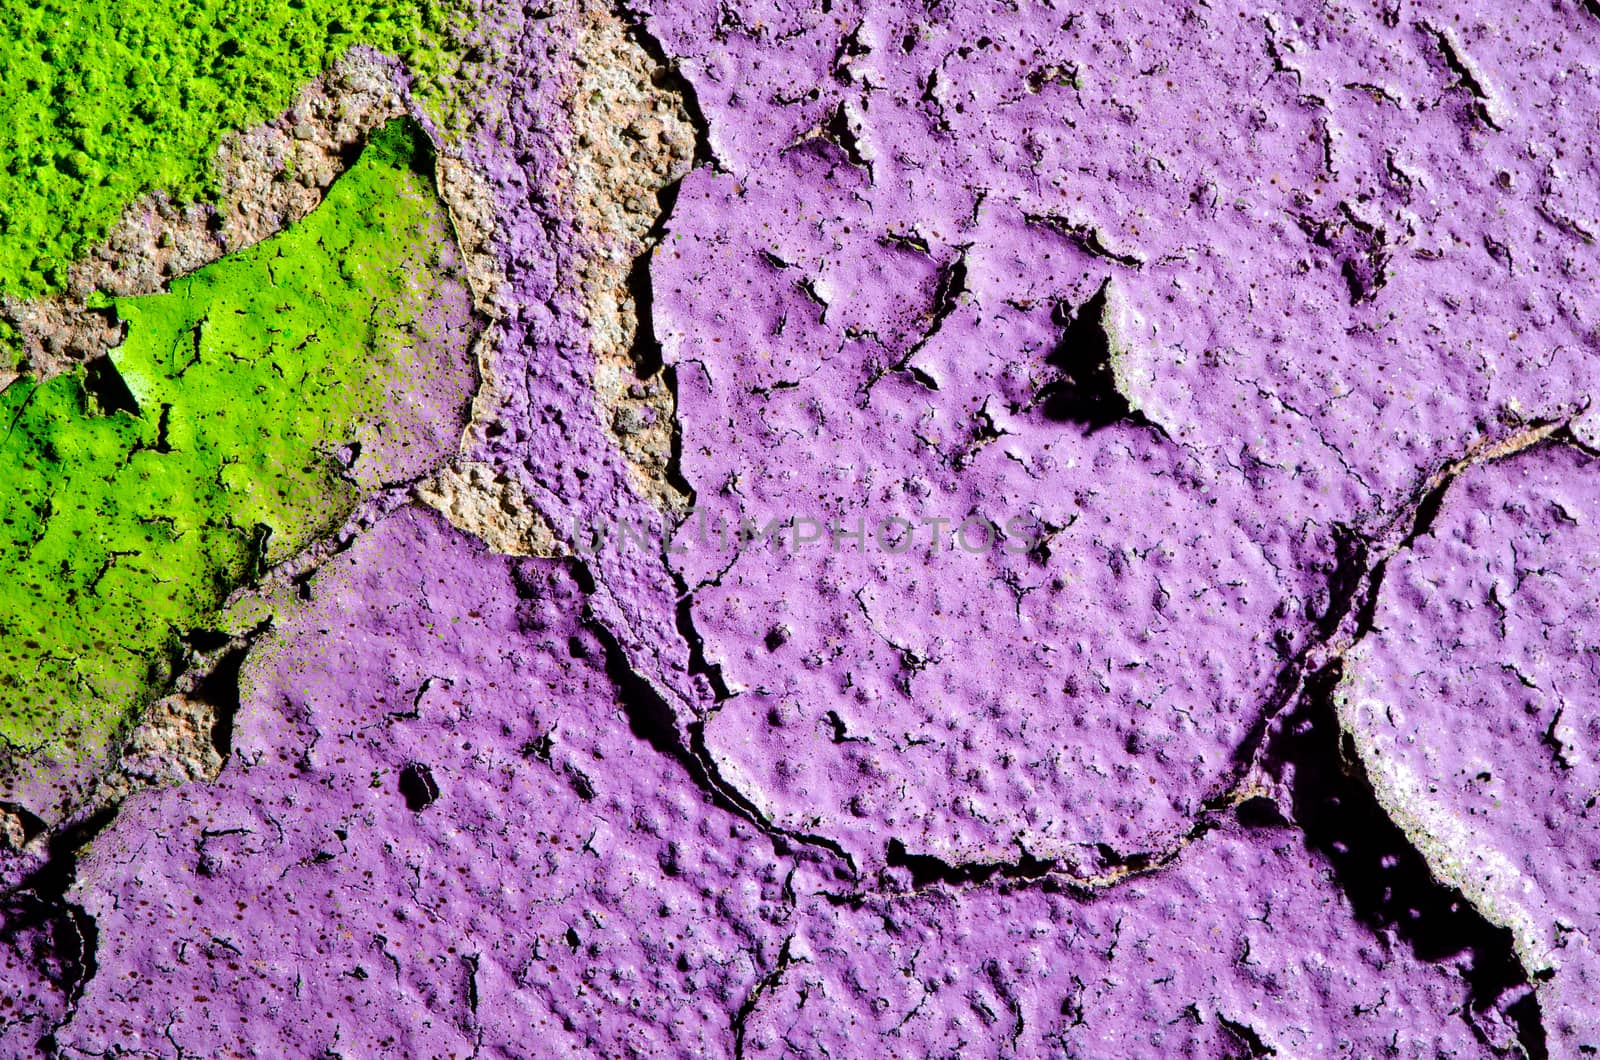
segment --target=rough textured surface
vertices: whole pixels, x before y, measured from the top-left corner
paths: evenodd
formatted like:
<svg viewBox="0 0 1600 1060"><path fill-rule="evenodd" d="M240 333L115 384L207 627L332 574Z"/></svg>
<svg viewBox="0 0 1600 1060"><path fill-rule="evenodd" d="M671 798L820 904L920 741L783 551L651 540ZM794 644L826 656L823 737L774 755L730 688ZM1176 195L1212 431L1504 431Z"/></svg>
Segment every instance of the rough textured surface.
<svg viewBox="0 0 1600 1060"><path fill-rule="evenodd" d="M260 647L244 675L232 757L216 783L137 796L79 872L78 895L101 931L97 973L57 1037L69 1056L110 1049L272 1056L290 1054L524 1055L531 1036L559 1055L885 1055L1117 1054L1220 1055L1253 1039L1284 1055L1471 1054L1471 1031L1452 1014L1466 990L1449 968L1422 965L1404 949L1345 931L1350 911L1287 827L1225 828L1157 878L1132 883L1112 901L1078 898L1046 883L962 893L939 887L895 895L917 881L906 871L884 881L891 892L843 905L827 901L828 879L695 791L681 765L649 744L653 724L636 692L607 676L608 646L586 627L581 594L560 562L493 558L432 515L405 509L381 523L312 581L309 604ZM1238 881L1225 898L1212 890L1218 876ZM1280 946L1289 919L1300 945Z"/></svg>
<svg viewBox="0 0 1600 1060"><path fill-rule="evenodd" d="M55 296L22 301L0 287L0 315L16 329L22 370L37 376L49 376L115 347L123 337L114 320L84 305L94 292L127 297L156 293L170 280L259 242L305 217L315 208L373 130L401 115L422 116L403 66L365 47L344 53L327 72L301 90L288 109L263 124L221 134L215 153L212 201L174 202L174 190L161 187L126 207L101 243L67 267L65 291ZM480 179L454 159L447 146L438 163L438 184L467 257L467 272L482 309L490 306L504 268L486 248L494 210Z"/></svg>
<svg viewBox="0 0 1600 1060"><path fill-rule="evenodd" d="M53 828L22 805L4 806L0 959L20 987L0 1055L527 1055L531 1042L559 1055L1582 1056L1595 1047L1584 714L1593 576L1585 531L1595 427L1597 171L1587 118L1600 100L1600 25L1589 5L1096 3L1083 7L845 0L819 5L698 0L615 11L589 0L475 9L451 114L430 125L485 332L471 417L445 470L365 507L274 587L278 624L174 693L123 755L153 778L216 773ZM383 76L412 114L403 65Z"/></svg>
<svg viewBox="0 0 1600 1060"><path fill-rule="evenodd" d="M1599 920L1593 898L1600 874L1600 835L1595 804L1600 785L1600 716L1595 667L1600 645L1596 560L1600 518L1599 469L1592 454L1556 444L1469 473L1451 487L1429 529L1387 573L1368 636L1346 656L1347 675L1340 691L1340 716L1383 804L1411 837L1436 873L1467 896L1491 921L1511 929L1519 958L1536 979L1554 1046L1565 1056L1600 1050L1600 1023L1593 1004L1600 991Z"/></svg>
<svg viewBox="0 0 1600 1060"><path fill-rule="evenodd" d="M585 299L602 417L608 417L613 436L637 471L635 486L665 510L680 510L684 499L669 479L675 411L672 391L663 375L659 355L649 349L654 337L639 335L638 297L649 294L642 256L655 242L651 230L661 212L661 192L689 172L696 140L680 92L669 87L670 77L626 32L624 25L609 13L587 15L576 51L577 80L572 89L572 121L576 144L567 161L573 222L586 250L574 281Z"/></svg>
<svg viewBox="0 0 1600 1060"><path fill-rule="evenodd" d="M207 170L220 133L259 121L286 106L302 86L353 45L369 44L405 55L430 90L453 56L446 31L452 6L430 0L392 5L364 1L301 0L296 4L259 2L229 8L191 0L120 0L107 4L71 0L8 5L0 20L0 68L8 110L0 141L0 288L10 295L35 296L62 287L70 265L106 232L127 204L153 185L166 188L182 200L208 189Z"/></svg>
<svg viewBox="0 0 1600 1060"><path fill-rule="evenodd" d="M559 562L492 558L433 514L407 508L377 526L312 581L308 605L261 646L244 675L232 757L216 783L138 796L79 873L81 901L101 928L98 970L59 1038L68 1055L94 1055L110 1047L236 1055L518 1055L530 1040L557 1054L719 1051L728 1007L752 987L785 915L784 871L768 843L696 794L678 765L630 731L628 705L606 674L606 646L584 627L582 595Z"/></svg>
<svg viewBox="0 0 1600 1060"><path fill-rule="evenodd" d="M565 553L565 547L515 480L484 463L466 462L443 469L438 475L419 485L416 492L419 499L439 511L456 527L473 535L501 555L554 557Z"/></svg>
<svg viewBox="0 0 1600 1060"><path fill-rule="evenodd" d="M785 954L737 1029L745 1056L1201 1056L1472 1056L1483 1048L1457 1013L1467 993L1451 970L1423 964L1406 949L1346 930L1351 911L1289 829L1244 830L1231 825L1176 861L1159 877L1130 882L1111 899L1084 899L1036 885L953 894L943 888L810 916L792 935ZM1224 878L1238 882L1224 891L1215 882ZM1288 932L1299 944L1281 945Z"/></svg>
<svg viewBox="0 0 1600 1060"><path fill-rule="evenodd" d="M1592 380L1590 309L1570 294L1591 263L1587 242L1547 216L1568 99L1589 90L1594 68L1520 42L1593 31L1580 9L1540 13L1543 29L1415 4L1393 20L1337 5L1285 21L1219 6L1125 6L1080 17L1035 7L1008 14L944 5L933 18L891 5L718 20L698 4L660 10L653 25L685 60L720 164L686 180L656 263L656 323L679 377L685 478L728 525L808 514L824 520L1020 518L1048 547L1023 555L993 546L977 559L923 533L902 556L849 546L784 556L749 549L681 560L707 656L735 694L706 726L709 746L755 803L795 827L836 837L861 858L882 857L885 834L946 860L988 862L1028 853L1091 871L1096 850L1122 857L1164 845L1232 782L1233 757L1287 663L1328 613L1337 529L1382 526L1430 470L1474 444L1583 402ZM1490 126L1441 53L1441 25L1496 71L1506 98L1527 101ZM1525 247L1550 267L1508 266L1494 246ZM775 650L769 622L795 627ZM1485 172L1506 176L1472 197Z"/></svg>
<svg viewBox="0 0 1600 1060"><path fill-rule="evenodd" d="M231 594L338 528L367 496L427 474L456 443L475 379L467 356L475 324L446 217L430 186L432 154L415 127L398 120L377 133L319 210L272 240L174 282L167 293L113 303L129 337L108 359L37 384L15 383L1 396L10 426L0 453L7 511L6 579L16 599L6 604L0 727L8 758L0 791L45 819L60 819L67 796L56 782L64 764L102 761L120 725L169 684L192 636L211 629L249 628L262 618L222 615Z"/></svg>

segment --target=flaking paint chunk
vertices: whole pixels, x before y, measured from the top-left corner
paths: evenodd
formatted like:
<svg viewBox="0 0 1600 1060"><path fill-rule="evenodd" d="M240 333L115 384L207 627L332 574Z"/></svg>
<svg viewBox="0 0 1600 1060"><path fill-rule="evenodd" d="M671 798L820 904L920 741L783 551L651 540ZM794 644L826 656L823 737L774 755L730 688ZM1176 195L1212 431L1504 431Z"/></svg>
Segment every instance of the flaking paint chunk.
<svg viewBox="0 0 1600 1060"><path fill-rule="evenodd" d="M1518 958L1535 982L1551 1040L1551 1055L1587 1055L1600 1048L1600 1023L1593 1004L1600 993L1600 922L1594 898L1600 879L1600 692L1595 669L1600 647L1600 465L1592 455L1558 443L1467 472L1447 493L1427 535L1418 539L1387 575L1373 619L1374 631L1352 653L1338 699L1341 722L1389 814L1404 828L1437 874L1513 938Z"/></svg>

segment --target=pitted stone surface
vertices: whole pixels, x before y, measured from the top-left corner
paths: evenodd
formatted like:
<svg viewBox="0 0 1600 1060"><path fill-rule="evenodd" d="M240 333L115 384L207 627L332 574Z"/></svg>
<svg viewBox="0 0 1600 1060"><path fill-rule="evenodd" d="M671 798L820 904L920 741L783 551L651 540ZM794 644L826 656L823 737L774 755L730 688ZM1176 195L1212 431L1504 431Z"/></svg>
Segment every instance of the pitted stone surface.
<svg viewBox="0 0 1600 1060"><path fill-rule="evenodd" d="M407 508L379 524L313 580L305 610L284 624L247 665L232 757L216 781L139 795L123 806L124 823L97 843L73 895L99 924L98 970L58 1038L70 1056L121 1048L143 1055L419 1055L707 1055L719 1051L728 1015L776 953L779 924L790 915L783 863L749 826L709 808L673 760L637 737L606 671L605 646L583 626L583 598L559 561L496 558L429 511Z"/></svg>
<svg viewBox="0 0 1600 1060"><path fill-rule="evenodd" d="M1231 826L1196 844L1159 876L1132 881L1109 898L1084 900L1034 884L953 895L941 889L832 911L830 918L801 922L787 946L788 963L770 977L743 1024L744 1056L868 1057L889 1055L1003 1057L1480 1056L1487 1050L1455 1012L1467 1004L1464 986L1450 969L1421 963L1405 948L1350 929L1350 909L1289 829L1246 830Z"/></svg>
<svg viewBox="0 0 1600 1060"><path fill-rule="evenodd" d="M207 1055L740 1055L1225 1055L1251 1041L1286 1055L1479 1055L1468 1026L1454 1015L1467 990L1455 966L1422 964L1405 948L1352 929L1351 910L1289 827L1228 828L1198 840L1168 869L1103 898L1075 897L1047 881L961 892L937 887L908 892L915 875L891 871L880 894L849 902L828 897L837 882L697 793L678 764L629 729L642 721L605 672L607 647L585 627L583 597L560 561L497 558L429 512L405 508L377 526L313 580L309 603L251 657L230 761L216 781L138 795L123 807L124 823L94 846L73 894L99 926L98 970L57 1036L68 1054Z"/></svg>

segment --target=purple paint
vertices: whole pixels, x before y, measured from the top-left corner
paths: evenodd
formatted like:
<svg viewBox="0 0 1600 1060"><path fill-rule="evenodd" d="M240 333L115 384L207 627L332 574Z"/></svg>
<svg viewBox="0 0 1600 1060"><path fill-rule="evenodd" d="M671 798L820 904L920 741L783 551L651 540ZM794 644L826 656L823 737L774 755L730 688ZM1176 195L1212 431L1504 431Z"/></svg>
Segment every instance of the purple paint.
<svg viewBox="0 0 1600 1060"><path fill-rule="evenodd" d="M705 1055L802 1053L1016 1055L1147 1055L1152 1048L1212 1056L1256 1039L1286 1055L1368 1055L1394 1041L1403 1055L1472 1053L1458 974L1353 928L1348 906L1288 827L1227 828L1197 842L1166 870L1099 898L1075 897L1051 881L907 892L915 873L891 870L882 893L840 904L828 896L849 887L697 793L682 766L640 736L639 703L606 676L606 645L589 630L583 597L560 562L495 558L430 514L407 508L377 526L317 576L307 608L284 625L247 669L233 755L218 782L136 797L80 870L76 897L99 926L98 969L58 1038L71 1055L197 1053L247 1055ZM404 780L422 765L435 796L418 807Z"/></svg>
<svg viewBox="0 0 1600 1060"><path fill-rule="evenodd" d="M656 9L646 21L695 91L714 161L684 180L651 268L654 328L677 379L683 475L713 523L985 516L1045 542L1032 552L699 547L686 526L674 552L612 548L576 564L495 558L430 515L404 508L353 543L251 661L231 759L218 782L140 796L91 848L72 894L98 925L97 967L57 1037L73 1056L120 1047L149 1054L698 1055L1495 1055L1518 1031L1473 999L1473 955L1430 960L1361 913L1293 822L1245 825L1220 804L1268 782L1251 764L1286 680L1350 605L1340 540L1373 538L1414 508L1429 477L1473 448L1570 415L1594 393L1596 170L1585 121L1600 105L1600 25L1580 4L1296 6L1270 13L1228 5L1105 4L1092 11L836 1L831 10L696 1ZM1528 889L1499 904L1418 839L1436 874L1518 937L1554 1056L1594 1044L1589 776L1590 458L1555 447L1466 472L1428 533L1392 562L1349 671L1401 714L1343 714L1365 760L1398 762L1437 785L1436 799L1386 807L1397 822L1434 805L1516 866ZM467 153L498 195L509 309L488 375L502 382L465 454L515 475L555 527L652 519L596 411L579 295L562 282L583 237L560 209L565 69L549 57L576 15L498 25L483 129ZM37 1023L58 1020L65 997L36 990Z"/></svg>
<svg viewBox="0 0 1600 1060"><path fill-rule="evenodd" d="M1600 763L1594 750L1600 735L1600 694L1595 680L1600 641L1600 495L1594 454L1556 444L1470 471L1450 489L1429 532L1390 568L1373 620L1374 632L1350 655L1340 712L1381 797L1440 876L1458 887L1515 937L1519 958L1535 973L1553 1055L1580 1055L1600 1042L1600 957L1594 948L1600 925L1593 896L1600 881Z"/></svg>

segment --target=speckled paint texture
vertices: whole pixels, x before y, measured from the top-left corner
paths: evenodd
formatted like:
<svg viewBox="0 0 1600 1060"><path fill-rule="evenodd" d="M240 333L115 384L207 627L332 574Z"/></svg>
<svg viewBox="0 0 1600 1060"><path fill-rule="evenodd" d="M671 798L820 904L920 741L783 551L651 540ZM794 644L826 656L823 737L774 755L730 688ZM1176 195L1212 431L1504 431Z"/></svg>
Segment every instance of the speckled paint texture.
<svg viewBox="0 0 1600 1060"><path fill-rule="evenodd" d="M421 300L487 329L441 355L474 396L429 463L318 528L304 562L244 577L256 618L173 693L211 704L219 769L185 785L103 786L55 815L8 799L0 860L0 1056L1582 1057L1600 1052L1596 800L1597 421L1600 13L1587 3L1030 4L854 2L510 5L483 0L433 60L461 113L421 118L454 228L477 201L468 288ZM442 390L369 367L340 385L423 415ZM271 345L274 321L243 319L216 340L239 353ZM630 448L623 429L643 415L672 417L671 433Z"/></svg>

